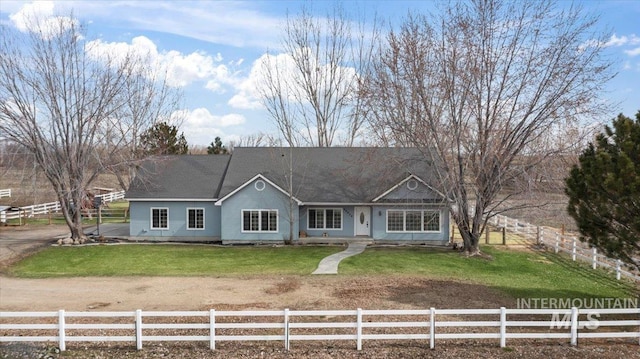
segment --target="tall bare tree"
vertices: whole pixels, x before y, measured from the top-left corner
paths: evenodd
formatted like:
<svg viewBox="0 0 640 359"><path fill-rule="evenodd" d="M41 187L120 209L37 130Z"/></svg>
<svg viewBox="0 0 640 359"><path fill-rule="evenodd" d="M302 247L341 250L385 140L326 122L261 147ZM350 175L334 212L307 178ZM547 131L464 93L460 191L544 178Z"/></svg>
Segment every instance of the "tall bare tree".
<svg viewBox="0 0 640 359"><path fill-rule="evenodd" d="M181 108L183 94L181 90L168 84L166 71L149 65L152 61L147 53L133 53L128 54L131 65L124 69L127 73L124 89L119 93L125 106L119 108L117 116L110 121L107 126L109 146L119 150L113 151L109 163L105 164L108 171L115 175L121 188L127 190L140 166L147 156L140 141L141 136L148 130L162 122L179 128L183 120L183 113L177 110Z"/></svg>
<svg viewBox="0 0 640 359"><path fill-rule="evenodd" d="M139 95L137 91L132 91L139 64L135 56L115 56L103 52L98 59L92 51L90 42L86 41L81 27L73 17L58 17L48 19L32 18L29 33L22 33L3 25L0 36L0 130L7 139L22 146L34 155L35 160L52 186L61 204L61 209L75 244L87 240L83 232L80 208L82 202L86 200L86 190L101 172L114 164L113 159L118 157L126 140L115 135L116 131L112 128L129 103L129 95ZM154 106L155 100L150 100L148 106ZM139 106L148 105L142 101Z"/></svg>
<svg viewBox="0 0 640 359"><path fill-rule="evenodd" d="M263 58L262 69L262 80L258 87L263 103L277 126L280 133L289 146L308 145L325 147L337 144L352 146L360 135L364 120L361 97L356 95L361 87L362 73L367 71L376 42L377 28L365 29L362 24L358 27L346 19L344 11L336 7L332 14L324 18L314 18L307 7L303 7L299 15L287 18L282 43L284 53L279 55L266 54Z"/></svg>
<svg viewBox="0 0 640 359"><path fill-rule="evenodd" d="M563 124L603 115L607 110L599 98L604 85L612 76L610 65L602 54L602 43L607 37L596 30L597 19L587 15L578 7L559 8L551 1L534 1L471 0L463 2L452 2L438 13L431 16L409 16L398 31L391 31L369 84L367 95L372 124L381 139L388 144L423 148L425 158L438 164L435 175L437 184L452 202L452 216L463 238L465 251L471 255L480 253L478 245L480 234L491 216L512 207L509 203L509 196L527 188L521 186L505 191L510 183L527 182L530 170L553 154L561 153L576 139L566 138L562 141L542 141L547 136L562 133Z"/></svg>

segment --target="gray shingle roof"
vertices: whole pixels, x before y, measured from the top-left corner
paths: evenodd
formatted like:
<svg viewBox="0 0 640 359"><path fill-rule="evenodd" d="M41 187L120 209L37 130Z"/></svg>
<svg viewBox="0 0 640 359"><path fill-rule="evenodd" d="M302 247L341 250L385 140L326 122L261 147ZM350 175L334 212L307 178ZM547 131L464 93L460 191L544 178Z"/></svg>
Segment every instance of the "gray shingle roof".
<svg viewBox="0 0 640 359"><path fill-rule="evenodd" d="M289 165L292 164L294 197L305 203L369 203L412 174L430 183L431 165L420 151L414 148L349 148L339 147L319 148L257 147L253 148L235 148L232 155L190 155L158 157L145 163L126 195L129 199L220 199L234 191L260 173L285 191L289 189L288 181ZM431 196L425 196L424 200L433 200Z"/></svg>
<svg viewBox="0 0 640 359"><path fill-rule="evenodd" d="M293 195L304 203L367 203L397 184L412 173L428 182L431 169L423 154L416 148L343 148L339 147L319 148L259 148L235 148L219 196L222 198L258 174L262 174L283 189L288 190L288 178L290 158L293 170Z"/></svg>
<svg viewBox="0 0 640 359"><path fill-rule="evenodd" d="M156 157L145 162L138 172L136 179L132 183L126 194L127 199L217 199L220 187L230 156L226 155L176 155Z"/></svg>

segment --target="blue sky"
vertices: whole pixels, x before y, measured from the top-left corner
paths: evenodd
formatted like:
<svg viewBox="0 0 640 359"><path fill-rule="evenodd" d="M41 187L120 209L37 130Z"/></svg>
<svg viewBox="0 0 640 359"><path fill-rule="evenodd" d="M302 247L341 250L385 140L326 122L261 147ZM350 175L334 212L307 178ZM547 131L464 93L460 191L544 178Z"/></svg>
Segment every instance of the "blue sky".
<svg viewBox="0 0 640 359"><path fill-rule="evenodd" d="M72 9L74 15L88 25L88 38L99 38L104 46L116 51L134 47L147 49L153 53L158 62L169 67L173 84L185 90L185 120L181 128L190 145L206 145L219 135L225 143L256 132L275 133L275 128L267 114L258 104L251 81L252 72L258 71L257 60L268 51L278 53L282 27L287 13L295 14L305 2L301 1L44 1L39 2L3 0L0 4L0 21L10 26L20 26L20 17L32 11L42 15L68 15ZM640 0L581 1L586 10L601 15L601 26L612 33L606 49L619 75L610 83L605 99L617 104L611 118L620 112L632 117L640 107ZM433 1L369 1L363 0L342 2L347 13L370 19L376 14L393 24L410 12L428 11L433 8ZM330 1L316 1L311 4L320 17L334 6ZM593 121L607 122L610 117ZM568 6L571 2L565 1L560 6Z"/></svg>

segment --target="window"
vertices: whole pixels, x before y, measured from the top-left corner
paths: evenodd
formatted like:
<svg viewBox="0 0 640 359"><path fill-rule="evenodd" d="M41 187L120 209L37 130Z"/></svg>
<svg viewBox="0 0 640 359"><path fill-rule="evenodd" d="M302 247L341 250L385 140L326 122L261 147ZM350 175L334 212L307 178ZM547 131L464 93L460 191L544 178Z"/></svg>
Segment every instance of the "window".
<svg viewBox="0 0 640 359"><path fill-rule="evenodd" d="M440 212L432 210L387 210L387 232L440 232Z"/></svg>
<svg viewBox="0 0 640 359"><path fill-rule="evenodd" d="M404 231L404 211L387 211L387 231L394 232L400 231Z"/></svg>
<svg viewBox="0 0 640 359"><path fill-rule="evenodd" d="M151 229L168 229L168 208L151 208Z"/></svg>
<svg viewBox="0 0 640 359"><path fill-rule="evenodd" d="M439 211L425 211L424 210L423 215L424 220L423 221L424 231L432 231L436 232L440 231L440 215Z"/></svg>
<svg viewBox="0 0 640 359"><path fill-rule="evenodd" d="M342 209L308 209L308 229L342 229Z"/></svg>
<svg viewBox="0 0 640 359"><path fill-rule="evenodd" d="M278 210L242 210L242 232L278 232Z"/></svg>
<svg viewBox="0 0 640 359"><path fill-rule="evenodd" d="M187 208L187 229L190 230L204 229L204 208Z"/></svg>

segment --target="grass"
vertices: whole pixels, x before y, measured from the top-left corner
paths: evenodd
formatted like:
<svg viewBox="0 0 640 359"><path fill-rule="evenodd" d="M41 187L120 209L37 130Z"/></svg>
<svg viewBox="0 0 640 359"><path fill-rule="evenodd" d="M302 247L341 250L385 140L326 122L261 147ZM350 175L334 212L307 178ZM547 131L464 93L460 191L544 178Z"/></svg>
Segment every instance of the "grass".
<svg viewBox="0 0 640 359"><path fill-rule="evenodd" d="M497 289L514 298L603 298L626 298L637 295L637 286L626 280L616 281L614 275L603 270L593 270L583 263L573 262L568 257L548 252L536 252L508 250L486 245L482 249L494 259L467 258L452 250L417 247L398 247L370 248L360 255L348 258L340 264L339 271L340 275L367 276L406 276L427 278L437 280L452 280L483 285ZM281 247L217 247L197 245L120 245L114 246L50 247L10 267L8 273L16 276L34 278L88 276L206 276L229 277L248 275L306 275L312 272L322 258L343 249L338 247L285 246Z"/></svg>
<svg viewBox="0 0 640 359"><path fill-rule="evenodd" d="M453 280L484 285L498 289L515 298L568 297L590 298L599 297L627 297L638 294L636 287L627 280L617 281L614 275L603 270L593 270L583 263L572 262L570 258L552 253L506 250L484 245L483 252L492 256L494 260L488 260L481 258L467 258L451 250L435 250L427 248L372 248L357 256L348 258L340 263L340 273L355 275L409 275L441 280Z"/></svg>
<svg viewBox="0 0 640 359"><path fill-rule="evenodd" d="M21 261L9 269L10 274L20 277L35 278L89 276L130 276L135 275L156 276L233 276L267 274L310 274L317 266L321 259L342 249L338 247L217 247L197 245L119 245L111 246L51 247Z"/></svg>

